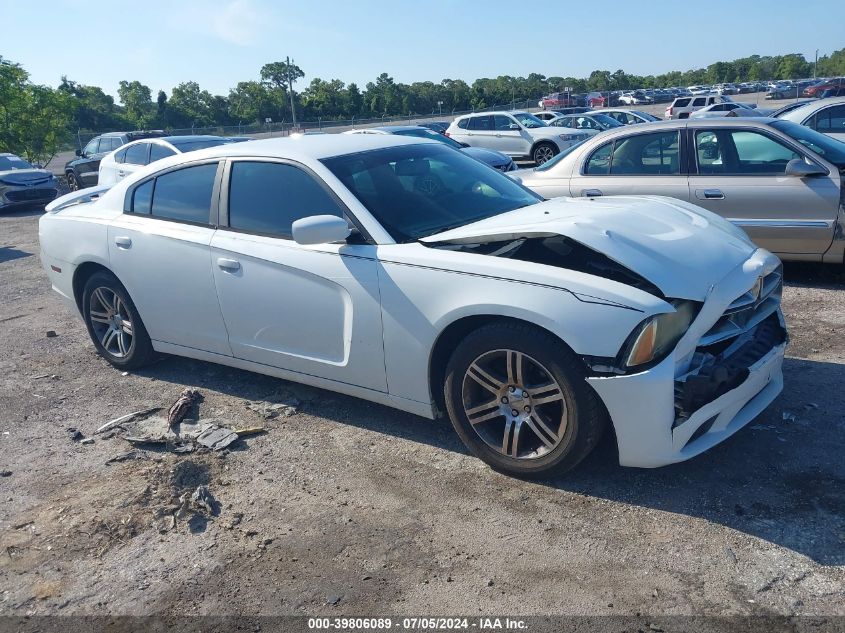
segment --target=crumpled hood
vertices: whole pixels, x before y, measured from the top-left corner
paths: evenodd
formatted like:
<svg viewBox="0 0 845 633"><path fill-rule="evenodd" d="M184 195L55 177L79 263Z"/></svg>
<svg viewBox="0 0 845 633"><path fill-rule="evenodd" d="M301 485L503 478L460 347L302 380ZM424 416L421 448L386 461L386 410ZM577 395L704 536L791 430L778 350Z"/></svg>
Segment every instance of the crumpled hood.
<svg viewBox="0 0 845 633"><path fill-rule="evenodd" d="M478 147L467 147L460 150L464 153L491 166L500 166L509 164L511 162L511 158L500 152Z"/></svg>
<svg viewBox="0 0 845 633"><path fill-rule="evenodd" d="M619 196L596 199L576 198L559 198L523 208L422 239L423 243L470 243L558 235L567 237L603 254L653 283L668 297L704 301L712 287L753 254L758 249L741 230L722 218L704 209L672 198L657 196Z"/></svg>
<svg viewBox="0 0 845 633"><path fill-rule="evenodd" d="M50 171L42 169L34 169L7 170L0 172L0 182L11 185L19 185L21 186L29 184L35 185L44 183L51 179L53 175Z"/></svg>

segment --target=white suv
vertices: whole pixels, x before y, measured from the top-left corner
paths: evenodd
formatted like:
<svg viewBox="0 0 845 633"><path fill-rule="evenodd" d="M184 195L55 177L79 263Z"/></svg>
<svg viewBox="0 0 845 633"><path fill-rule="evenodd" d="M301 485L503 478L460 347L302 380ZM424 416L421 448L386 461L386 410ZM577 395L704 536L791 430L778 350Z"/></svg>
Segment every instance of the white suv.
<svg viewBox="0 0 845 633"><path fill-rule="evenodd" d="M456 118L446 131L446 135L469 146L485 148L498 151L515 158L529 158L539 165L551 159L561 151L587 138L588 134L581 132L568 132L561 128L547 126L545 122L527 112L490 112L466 115Z"/></svg>
<svg viewBox="0 0 845 633"><path fill-rule="evenodd" d="M676 98L666 110L665 115L665 119L682 119L689 118L691 113L705 107L720 103L729 103L733 101L730 97L721 95L702 95L700 96L688 96Z"/></svg>

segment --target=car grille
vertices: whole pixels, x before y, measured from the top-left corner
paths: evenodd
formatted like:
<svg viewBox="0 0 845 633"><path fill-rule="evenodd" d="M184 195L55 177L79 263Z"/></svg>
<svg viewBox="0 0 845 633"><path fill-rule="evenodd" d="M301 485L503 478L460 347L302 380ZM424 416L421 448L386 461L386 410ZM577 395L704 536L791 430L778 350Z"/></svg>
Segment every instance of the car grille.
<svg viewBox="0 0 845 633"><path fill-rule="evenodd" d="M783 282L782 267L779 268L760 280L759 284L732 302L725 311L722 316L706 334L699 340L699 346L703 347L731 340L752 328L771 314L775 312L780 304Z"/></svg>
<svg viewBox="0 0 845 633"><path fill-rule="evenodd" d="M51 201L57 196L57 190L53 188L32 188L30 189L24 189L8 191L5 194L6 199L12 202L20 202Z"/></svg>

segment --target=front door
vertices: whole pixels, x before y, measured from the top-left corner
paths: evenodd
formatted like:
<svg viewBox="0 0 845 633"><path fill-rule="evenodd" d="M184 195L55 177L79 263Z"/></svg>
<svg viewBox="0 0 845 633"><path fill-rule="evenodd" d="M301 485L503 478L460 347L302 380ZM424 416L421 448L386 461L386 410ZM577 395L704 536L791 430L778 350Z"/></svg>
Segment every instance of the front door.
<svg viewBox="0 0 845 633"><path fill-rule="evenodd" d="M296 219L314 215L343 215L342 206L319 178L298 164L245 158L231 161L223 215L228 218L228 228L220 228L213 239L211 257L214 279L233 354L244 360L387 392L375 245L341 243L304 246L292 241L291 226Z"/></svg>
<svg viewBox="0 0 845 633"><path fill-rule="evenodd" d="M494 115L494 135L488 148L493 149L511 156L521 156L528 155L531 145L530 140L526 141L524 137L527 133L522 128L513 118L505 115Z"/></svg>
<svg viewBox="0 0 845 633"><path fill-rule="evenodd" d="M744 229L757 245L776 253L789 254L822 255L832 243L840 199L839 173L803 178L785 175L786 164L793 159L806 157L795 148L757 130L722 129L696 129L693 134L694 157L698 172L690 176L689 185L692 202L721 215Z"/></svg>

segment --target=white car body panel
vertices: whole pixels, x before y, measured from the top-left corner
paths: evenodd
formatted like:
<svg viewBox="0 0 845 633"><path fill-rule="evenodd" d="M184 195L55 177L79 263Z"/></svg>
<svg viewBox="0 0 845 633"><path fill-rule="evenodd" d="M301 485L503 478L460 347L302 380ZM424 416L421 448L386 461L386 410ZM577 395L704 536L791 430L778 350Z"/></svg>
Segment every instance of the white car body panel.
<svg viewBox="0 0 845 633"><path fill-rule="evenodd" d="M543 202L439 234L420 243L397 244L343 184L320 162L321 158L370 149L435 141L366 134L309 136L234 144L193 153L191 158L270 157L296 161L310 168L349 208L376 243L302 246L293 241L122 213L126 191L147 174L189 161L182 155L161 160L142 174L132 175L93 201L80 203L72 196L56 201L40 223L41 258L53 286L78 313L73 277L80 266L98 265L112 270L126 287L146 325L156 350L228 365L357 396L430 418L438 414L433 396L442 386L429 384L434 344L449 326L467 317L507 317L526 321L553 333L581 357L615 357L632 331L646 318L675 310L667 300L626 283L564 267L460 251L460 243L560 234L608 256L658 286L667 297L692 299L703 304L690 328L664 362L639 373L587 379L608 409L618 437L621 464L650 467L682 460L716 443L749 421L780 392L783 345L756 364L748 379L672 430L674 379L687 372L699 338L719 319L727 306L780 264L776 257L752 245L737 228L692 205L655 197ZM719 418L713 429L687 445L693 432L716 414Z"/></svg>
<svg viewBox="0 0 845 633"><path fill-rule="evenodd" d="M481 147L497 151L512 157L525 157L530 155L535 144L541 141L548 141L553 143L560 152L582 139L583 136L576 140L564 140L562 136L583 135L585 130L574 130L568 131L564 128L542 127L529 129L520 125L519 129L509 130L471 130L462 128L457 125L459 121L475 116L490 116L503 115L511 119L514 123L518 123L509 112L486 112L457 117L450 125L446 132L449 137L473 147Z"/></svg>
<svg viewBox="0 0 845 633"><path fill-rule="evenodd" d="M818 113L828 111L833 108L837 109L837 121L842 122L841 111L845 106L845 97L830 97L810 102L785 114L781 118L799 124L808 126L815 129L812 123L813 117ZM838 140L845 142L845 124L842 124L842 130L827 127L817 130Z"/></svg>

